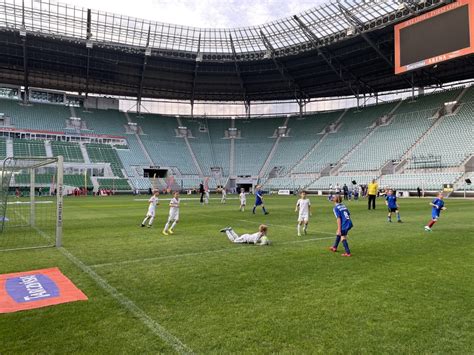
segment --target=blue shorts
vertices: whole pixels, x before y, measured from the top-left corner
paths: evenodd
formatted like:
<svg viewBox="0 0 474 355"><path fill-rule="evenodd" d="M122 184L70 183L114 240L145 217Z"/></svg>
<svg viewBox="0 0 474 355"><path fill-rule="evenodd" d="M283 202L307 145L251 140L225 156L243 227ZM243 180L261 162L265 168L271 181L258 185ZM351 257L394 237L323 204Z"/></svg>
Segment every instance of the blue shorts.
<svg viewBox="0 0 474 355"><path fill-rule="evenodd" d="M345 230L341 230L341 236L347 236L349 231L352 227L350 228Z"/></svg>
<svg viewBox="0 0 474 355"><path fill-rule="evenodd" d="M258 200L255 202L255 206L259 206L263 204L263 201L262 200Z"/></svg>
<svg viewBox="0 0 474 355"><path fill-rule="evenodd" d="M433 212L432 215L432 219L435 220L436 220L440 217L439 213Z"/></svg>

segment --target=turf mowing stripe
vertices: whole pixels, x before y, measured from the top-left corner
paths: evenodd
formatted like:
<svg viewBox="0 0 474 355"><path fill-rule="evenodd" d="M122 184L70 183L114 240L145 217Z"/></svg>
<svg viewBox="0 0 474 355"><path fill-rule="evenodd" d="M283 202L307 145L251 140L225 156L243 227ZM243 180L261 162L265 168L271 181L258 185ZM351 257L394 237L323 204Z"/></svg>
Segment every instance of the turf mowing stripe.
<svg viewBox="0 0 474 355"><path fill-rule="evenodd" d="M134 259L115 262L105 263L101 264L89 265L89 267L94 268L98 268L110 266L127 265L125 264L140 263L150 261L164 260L183 257L204 255L237 250L244 250L247 248L228 248L212 250L204 251L203 252L187 253L178 254L148 258ZM333 237L325 237L323 238L314 238L299 240L289 241L278 243L276 245L285 245L301 243L323 240L333 239Z"/></svg>
<svg viewBox="0 0 474 355"><path fill-rule="evenodd" d="M56 249L58 249L62 255L66 257L69 261L91 277L102 289L119 302L119 304L133 314L137 318L155 334L179 353L186 354L194 353L189 347L176 337L170 333L160 324L154 320L131 300L121 293L93 270L70 252L62 246ZM42 236L49 239L49 236L44 232L38 228L33 226L34 229Z"/></svg>

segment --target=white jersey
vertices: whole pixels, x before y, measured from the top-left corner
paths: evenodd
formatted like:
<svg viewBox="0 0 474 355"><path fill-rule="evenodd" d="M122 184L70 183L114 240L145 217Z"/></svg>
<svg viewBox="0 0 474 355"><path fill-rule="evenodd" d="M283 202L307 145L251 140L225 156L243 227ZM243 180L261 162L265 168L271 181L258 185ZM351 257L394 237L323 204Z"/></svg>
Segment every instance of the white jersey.
<svg viewBox="0 0 474 355"><path fill-rule="evenodd" d="M260 239L263 235L261 232L256 232L258 233L250 234L245 234L241 235L239 239L244 243L251 243L256 244Z"/></svg>
<svg viewBox="0 0 474 355"><path fill-rule="evenodd" d="M300 199L297 201L297 205L299 208L299 220L304 219L308 219L309 217L309 209L311 205L309 199Z"/></svg>
<svg viewBox="0 0 474 355"><path fill-rule="evenodd" d="M179 219L179 203L180 203L179 199L173 197L170 201L170 206L169 215L170 219L174 219L175 220Z"/></svg>
<svg viewBox="0 0 474 355"><path fill-rule="evenodd" d="M246 202L246 196L245 192L241 192L240 195L239 194L241 204L245 204Z"/></svg>
<svg viewBox="0 0 474 355"><path fill-rule="evenodd" d="M147 201L149 202L148 213L150 215L154 215L155 213L156 207L159 201L158 197L153 196Z"/></svg>

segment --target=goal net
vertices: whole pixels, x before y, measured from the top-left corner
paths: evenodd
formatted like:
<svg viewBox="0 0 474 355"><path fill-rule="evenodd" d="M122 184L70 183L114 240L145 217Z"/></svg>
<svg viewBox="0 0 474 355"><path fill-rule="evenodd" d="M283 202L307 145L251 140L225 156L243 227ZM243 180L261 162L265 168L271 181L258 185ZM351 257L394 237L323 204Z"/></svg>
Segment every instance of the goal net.
<svg viewBox="0 0 474 355"><path fill-rule="evenodd" d="M62 231L63 185L63 156L51 158L38 158L34 157L16 158L8 158L4 160L1 173L0 202L0 251L48 247L61 245Z"/></svg>

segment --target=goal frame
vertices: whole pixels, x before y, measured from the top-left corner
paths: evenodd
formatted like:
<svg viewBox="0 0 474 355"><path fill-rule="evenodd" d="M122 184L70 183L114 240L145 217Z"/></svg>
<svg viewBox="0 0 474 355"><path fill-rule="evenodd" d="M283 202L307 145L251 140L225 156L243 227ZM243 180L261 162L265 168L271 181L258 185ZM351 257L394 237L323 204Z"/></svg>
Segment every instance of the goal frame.
<svg viewBox="0 0 474 355"><path fill-rule="evenodd" d="M3 210L3 216L6 216L9 196L9 190L12 179L13 171L15 170L15 166L10 163L14 161L30 161L34 162L31 166L17 167L16 169L30 169L30 212L29 225L33 228L40 234L44 233L35 226L36 222L36 204L35 187L36 189L35 173L36 169L48 165L55 164L57 171L55 185L56 209L55 228L54 245L49 246L61 247L63 235L63 192L64 188L63 184L64 176L64 160L63 156L57 156L55 157L8 157L3 161L2 168L1 186L2 190L3 198L0 202ZM32 246L25 249L32 249L43 248L46 246ZM3 217L0 232L3 232L5 221ZM6 171L11 175L5 177Z"/></svg>

